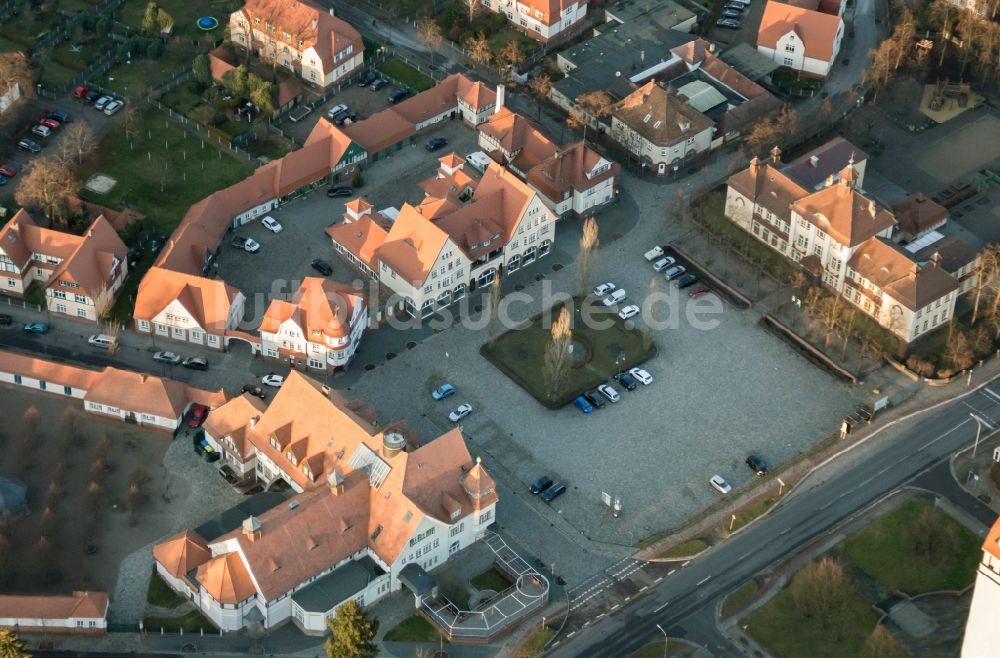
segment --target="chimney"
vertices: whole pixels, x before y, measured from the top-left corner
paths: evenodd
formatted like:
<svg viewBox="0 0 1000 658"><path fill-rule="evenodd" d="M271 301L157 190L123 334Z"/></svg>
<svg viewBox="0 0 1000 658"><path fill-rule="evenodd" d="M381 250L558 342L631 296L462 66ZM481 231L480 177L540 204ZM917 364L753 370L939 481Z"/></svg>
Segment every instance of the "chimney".
<svg viewBox="0 0 1000 658"><path fill-rule="evenodd" d="M505 85L501 84L498 84L496 90L496 101L494 114L500 111L504 107L505 99Z"/></svg>
<svg viewBox="0 0 1000 658"><path fill-rule="evenodd" d="M709 43L708 48L708 52L713 53L714 53L715 49L715 43L713 42L714 43Z"/></svg>
<svg viewBox="0 0 1000 658"><path fill-rule="evenodd" d="M833 185L834 185L835 180L833 175L831 173L826 179L825 187L829 187Z"/></svg>
<svg viewBox="0 0 1000 658"><path fill-rule="evenodd" d="M755 155L750 161L750 171L752 175L756 177L759 170L760 161Z"/></svg>
<svg viewBox="0 0 1000 658"><path fill-rule="evenodd" d="M776 144L771 151L771 157L772 163L776 165L780 163L781 150Z"/></svg>
<svg viewBox="0 0 1000 658"><path fill-rule="evenodd" d="M810 165L814 167L814 168L818 166L819 161L819 157L815 155L814 155L809 158Z"/></svg>
<svg viewBox="0 0 1000 658"><path fill-rule="evenodd" d="M260 417L255 415L250 418L249 422L249 426L252 430L255 427Z"/></svg>
<svg viewBox="0 0 1000 658"><path fill-rule="evenodd" d="M329 15L331 16L335 16L335 12L334 7L331 6L329 9Z"/></svg>
<svg viewBox="0 0 1000 658"><path fill-rule="evenodd" d="M333 470L327 478L327 483L333 495L338 495L344 492L344 478L337 470Z"/></svg>
<svg viewBox="0 0 1000 658"><path fill-rule="evenodd" d="M250 541L252 542L261 537L261 529L262 525L259 519L253 516L251 516L243 521L242 528L243 535Z"/></svg>

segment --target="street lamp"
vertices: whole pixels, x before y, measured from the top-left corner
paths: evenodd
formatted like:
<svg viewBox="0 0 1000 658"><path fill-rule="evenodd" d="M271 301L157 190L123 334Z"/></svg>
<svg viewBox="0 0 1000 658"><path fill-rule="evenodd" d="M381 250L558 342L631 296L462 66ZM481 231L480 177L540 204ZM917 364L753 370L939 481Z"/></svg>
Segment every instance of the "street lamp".
<svg viewBox="0 0 1000 658"><path fill-rule="evenodd" d="M623 348L619 353L616 359L616 364L618 367L618 375L620 378L622 371L622 367L625 361L625 352Z"/></svg>
<svg viewBox="0 0 1000 658"><path fill-rule="evenodd" d="M977 430L974 445L974 449L972 454L972 458L975 458L981 434L982 426L985 425L991 430L995 428L987 422L974 413L970 413L970 417L977 423Z"/></svg>
<svg viewBox="0 0 1000 658"><path fill-rule="evenodd" d="M666 658L667 654L668 642L668 637L666 632L658 622L655 626L660 630L664 637L664 651L663 656Z"/></svg>

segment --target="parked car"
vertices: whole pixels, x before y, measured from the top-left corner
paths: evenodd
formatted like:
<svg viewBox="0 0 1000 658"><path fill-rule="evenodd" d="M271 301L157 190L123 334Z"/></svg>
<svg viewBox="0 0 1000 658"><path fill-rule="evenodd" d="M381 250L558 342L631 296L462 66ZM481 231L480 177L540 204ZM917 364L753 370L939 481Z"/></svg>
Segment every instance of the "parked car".
<svg viewBox="0 0 1000 658"><path fill-rule="evenodd" d="M24 138L18 141L18 148L33 153L39 153L42 149L41 145L36 142L28 138Z"/></svg>
<svg viewBox="0 0 1000 658"><path fill-rule="evenodd" d="M3 164L0 167L0 174L8 178L11 178L15 176L17 172L15 168L9 165Z"/></svg>
<svg viewBox="0 0 1000 658"><path fill-rule="evenodd" d="M106 116L112 116L118 112L123 106L125 102L118 100L114 100L107 104L103 111Z"/></svg>
<svg viewBox="0 0 1000 658"><path fill-rule="evenodd" d="M102 112L110 102L111 103L114 99L113 97L105 95L101 95L94 103L94 108Z"/></svg>
<svg viewBox="0 0 1000 658"><path fill-rule="evenodd" d="M593 294L596 296L601 297L611 292L616 289L616 285L611 282L606 282L598 285L593 288Z"/></svg>
<svg viewBox="0 0 1000 658"><path fill-rule="evenodd" d="M592 389L584 394L584 396L596 410L602 408L606 405L606 400L597 389Z"/></svg>
<svg viewBox="0 0 1000 658"><path fill-rule="evenodd" d="M330 198L342 198L354 196L353 188L349 186L338 186L336 187L332 187L327 190L327 196Z"/></svg>
<svg viewBox="0 0 1000 658"><path fill-rule="evenodd" d="M726 9L722 12L722 16L726 19L736 19L740 18L741 14L741 10Z"/></svg>
<svg viewBox="0 0 1000 658"><path fill-rule="evenodd" d="M673 285L678 288L681 289L689 287L697 282L697 277L690 273L685 273L674 281Z"/></svg>
<svg viewBox="0 0 1000 658"><path fill-rule="evenodd" d="M3 186L7 184L8 179L5 177L1 175L0 176L0 186Z"/></svg>
<svg viewBox="0 0 1000 658"><path fill-rule="evenodd" d="M183 360L182 365L183 367L194 370L206 371L209 368L208 363L204 358L196 357L190 357Z"/></svg>
<svg viewBox="0 0 1000 658"><path fill-rule="evenodd" d="M739 15L741 15L743 10L747 7L740 2L728 2L724 5L723 9L727 11L735 11Z"/></svg>
<svg viewBox="0 0 1000 658"><path fill-rule="evenodd" d="M74 89L73 96L75 99L80 100L84 99L90 90L84 85L79 85Z"/></svg>
<svg viewBox="0 0 1000 658"><path fill-rule="evenodd" d="M664 255L664 249L660 246L656 246L644 254L644 258L648 261L652 262L660 258Z"/></svg>
<svg viewBox="0 0 1000 658"><path fill-rule="evenodd" d="M686 273L686 268L680 265L676 265L671 267L664 272L664 275L669 282L677 278Z"/></svg>
<svg viewBox="0 0 1000 658"><path fill-rule="evenodd" d="M449 420L452 422L458 422L470 414L473 409L471 405L467 403L465 403L453 410L449 415Z"/></svg>
<svg viewBox="0 0 1000 658"><path fill-rule="evenodd" d="M93 89L88 89L85 95L83 100L90 104L96 103L95 102L104 95L100 91Z"/></svg>
<svg viewBox="0 0 1000 658"><path fill-rule="evenodd" d="M611 386L607 384L601 384L597 389L606 399L613 403L619 402L620 398L620 394Z"/></svg>
<svg viewBox="0 0 1000 658"><path fill-rule="evenodd" d="M247 384L242 387L242 393L249 394L258 398L262 400L266 400L267 396L267 392L259 386L254 384Z"/></svg>
<svg viewBox="0 0 1000 658"><path fill-rule="evenodd" d="M31 130L32 133L41 137L46 138L51 135L51 129L43 125L39 124L34 126Z"/></svg>
<svg viewBox="0 0 1000 658"><path fill-rule="evenodd" d="M453 395L456 391L453 385L446 383L444 383L434 390L431 395L434 400L442 400Z"/></svg>
<svg viewBox="0 0 1000 658"><path fill-rule="evenodd" d="M593 407L590 403L585 396L581 395L575 398L574 403L583 413L588 414L593 411Z"/></svg>
<svg viewBox="0 0 1000 658"><path fill-rule="evenodd" d="M761 457L754 455L750 455L746 460L747 466L754 472L757 477L765 477L768 473L768 467L765 461Z"/></svg>
<svg viewBox="0 0 1000 658"><path fill-rule="evenodd" d="M173 352L158 351L153 354L153 360L162 363L171 365L175 365L181 362L181 357Z"/></svg>
<svg viewBox="0 0 1000 658"><path fill-rule="evenodd" d="M622 301L627 297L625 289L615 289L602 300L603 306L610 307Z"/></svg>
<svg viewBox="0 0 1000 658"><path fill-rule="evenodd" d="M273 373L269 373L261 378L261 383L267 386L278 388L282 386L284 381L284 377L280 375Z"/></svg>
<svg viewBox="0 0 1000 658"><path fill-rule="evenodd" d="M553 480L546 476L542 476L532 484L529 488L530 493L537 495L545 491L553 485Z"/></svg>
<svg viewBox="0 0 1000 658"><path fill-rule="evenodd" d="M59 122L61 124L69 123L71 119L67 112L61 111L53 111L48 113L47 113L45 118Z"/></svg>
<svg viewBox="0 0 1000 658"><path fill-rule="evenodd" d="M327 118L332 120L336 115L344 111L348 110L348 106L344 104L338 104L328 110L326 114Z"/></svg>
<svg viewBox="0 0 1000 658"><path fill-rule="evenodd" d="M676 264L676 260L671 257L663 257L653 262L653 267L654 271L659 272L663 270Z"/></svg>
<svg viewBox="0 0 1000 658"><path fill-rule="evenodd" d="M13 323L13 319L10 315L4 314L0 314L0 326L9 326Z"/></svg>
<svg viewBox="0 0 1000 658"><path fill-rule="evenodd" d="M644 385L649 385L652 383L653 379L649 372L639 367L629 369L628 374L636 380Z"/></svg>
<svg viewBox="0 0 1000 658"><path fill-rule="evenodd" d="M711 291L707 286L703 285L698 285L691 289L688 293L689 298L696 298Z"/></svg>
<svg viewBox="0 0 1000 658"><path fill-rule="evenodd" d="M413 95L413 91L406 87L401 87L391 92L386 99L389 104L395 104L400 102Z"/></svg>
<svg viewBox="0 0 1000 658"><path fill-rule="evenodd" d="M333 270L330 264L320 259L314 259L310 264L313 269L325 276L329 276L332 274Z"/></svg>
<svg viewBox="0 0 1000 658"><path fill-rule="evenodd" d="M366 69L362 74L359 80L359 86L364 87L369 85L373 82L379 78L379 76L374 69Z"/></svg>
<svg viewBox="0 0 1000 658"><path fill-rule="evenodd" d="M618 382L628 391L632 391L637 388L637 380L628 373L619 373L615 375L614 379Z"/></svg>
<svg viewBox="0 0 1000 658"><path fill-rule="evenodd" d="M730 29L737 30L741 27L741 21L729 18L724 18L717 20L716 25L719 27Z"/></svg>
<svg viewBox="0 0 1000 658"><path fill-rule="evenodd" d="M61 124L55 120L43 117L44 118L39 119L38 124L46 127L52 130L59 128Z"/></svg>
<svg viewBox="0 0 1000 658"><path fill-rule="evenodd" d="M204 457L207 463L213 463L219 460L221 456L218 451L215 451L210 445L206 445L204 449Z"/></svg>
<svg viewBox="0 0 1000 658"><path fill-rule="evenodd" d="M261 221L262 225L269 230L274 233L280 233L282 230L282 225L276 220L270 216L265 216Z"/></svg>
<svg viewBox="0 0 1000 658"><path fill-rule="evenodd" d="M636 305L628 305L621 309L618 314L621 319L626 320L636 315L640 312L640 308Z"/></svg>
<svg viewBox="0 0 1000 658"><path fill-rule="evenodd" d="M352 123L358 119L358 114L350 109L344 110L336 114L332 119L334 124L340 126L350 120Z"/></svg>
<svg viewBox="0 0 1000 658"><path fill-rule="evenodd" d="M192 428L197 428L201 426L207 417L208 409L206 406L199 404L195 404L192 408L187 424Z"/></svg>
<svg viewBox="0 0 1000 658"><path fill-rule="evenodd" d="M242 236L234 236L231 241L231 244L235 247L251 253L256 253L260 248L260 244L253 240L253 239Z"/></svg>
<svg viewBox="0 0 1000 658"><path fill-rule="evenodd" d="M436 137L429 140L428 141L425 146L426 150L432 152L440 149L444 147L448 144L448 139L441 137Z"/></svg>
<svg viewBox="0 0 1000 658"><path fill-rule="evenodd" d="M372 91L377 91L386 86L390 84L390 80L383 78L378 78L372 82L369 86Z"/></svg>
<svg viewBox="0 0 1000 658"><path fill-rule="evenodd" d="M731 492L732 488L731 486L721 475L715 474L710 479L710 485L720 493L723 494L727 494Z"/></svg>
<svg viewBox="0 0 1000 658"><path fill-rule="evenodd" d="M560 482L554 484L541 494L541 498L545 503L550 503L562 494L566 492L566 485Z"/></svg>
<svg viewBox="0 0 1000 658"><path fill-rule="evenodd" d="M40 335L48 334L49 328L45 323L36 322L31 323L24 324L24 332Z"/></svg>

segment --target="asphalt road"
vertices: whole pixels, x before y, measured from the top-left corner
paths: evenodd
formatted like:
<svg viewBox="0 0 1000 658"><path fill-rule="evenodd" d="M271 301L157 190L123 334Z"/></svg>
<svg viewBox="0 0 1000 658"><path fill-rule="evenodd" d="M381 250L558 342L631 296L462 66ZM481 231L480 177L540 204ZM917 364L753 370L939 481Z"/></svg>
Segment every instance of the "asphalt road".
<svg viewBox="0 0 1000 658"><path fill-rule="evenodd" d="M834 461L813 474L766 517L664 579L649 594L562 642L550 655L554 657L598 656L603 658L626 657L645 644L663 638L657 623L672 634L690 636L710 642L717 633L707 626L717 600L767 566L796 551L879 498L918 477L921 485L937 483L946 491L951 489L939 470L953 452L973 443L977 425L968 415L973 411L996 427L1000 421L1000 377L970 395L925 414L909 430L893 438L880 433L845 457ZM713 646L709 647L716 656L743 655L737 648ZM988 518L988 512L972 509L975 518ZM965 508L976 507L968 501L957 501Z"/></svg>

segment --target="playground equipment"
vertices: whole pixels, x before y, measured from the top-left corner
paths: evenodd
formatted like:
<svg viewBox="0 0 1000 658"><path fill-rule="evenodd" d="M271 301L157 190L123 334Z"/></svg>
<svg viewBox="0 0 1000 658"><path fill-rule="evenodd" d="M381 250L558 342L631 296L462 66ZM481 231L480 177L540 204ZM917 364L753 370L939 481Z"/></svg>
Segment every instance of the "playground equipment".
<svg viewBox="0 0 1000 658"><path fill-rule="evenodd" d="M951 84L947 79L942 81L940 79L935 86L935 91L930 103L930 109L934 111L938 111L942 110L947 102L952 101L956 102L959 108L964 109L968 107L971 89L969 83L963 83Z"/></svg>
<svg viewBox="0 0 1000 658"><path fill-rule="evenodd" d="M205 31L211 31L217 28L220 22L215 17L209 16L204 16L197 19L197 25L200 30Z"/></svg>
<svg viewBox="0 0 1000 658"><path fill-rule="evenodd" d="M991 184L1000 186L1000 175L990 169L981 169L976 175L974 179L974 184L977 190L981 193L985 193Z"/></svg>

